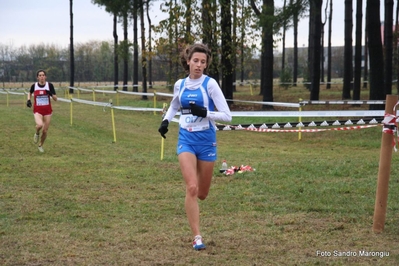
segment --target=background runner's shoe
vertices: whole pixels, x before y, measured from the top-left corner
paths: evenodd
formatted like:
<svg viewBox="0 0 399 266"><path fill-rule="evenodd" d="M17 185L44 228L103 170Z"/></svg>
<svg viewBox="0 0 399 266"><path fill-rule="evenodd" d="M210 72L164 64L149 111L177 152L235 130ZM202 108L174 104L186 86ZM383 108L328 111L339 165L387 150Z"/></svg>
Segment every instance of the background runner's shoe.
<svg viewBox="0 0 399 266"><path fill-rule="evenodd" d="M193 248L196 250L202 250L206 249L206 248L202 241L202 237L199 235L198 235L194 238L193 243Z"/></svg>
<svg viewBox="0 0 399 266"><path fill-rule="evenodd" d="M44 150L42 146L38 146L38 149L40 152L44 152Z"/></svg>
<svg viewBox="0 0 399 266"><path fill-rule="evenodd" d="M34 136L34 142L35 144L38 143L39 138L39 134L35 133Z"/></svg>

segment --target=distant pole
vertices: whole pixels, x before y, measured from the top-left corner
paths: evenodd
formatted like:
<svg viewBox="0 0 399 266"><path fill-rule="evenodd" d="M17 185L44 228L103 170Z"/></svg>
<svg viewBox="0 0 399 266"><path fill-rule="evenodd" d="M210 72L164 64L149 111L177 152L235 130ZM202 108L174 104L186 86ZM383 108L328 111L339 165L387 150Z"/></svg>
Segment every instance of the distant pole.
<svg viewBox="0 0 399 266"><path fill-rule="evenodd" d="M299 129L298 132L298 140L301 140L302 139L301 128L302 127L297 128ZM299 104L299 113L301 113L302 109L302 106L300 102ZM300 114L299 118L299 124L302 122L302 118ZM302 100L302 98L299 98L299 102L303 101Z"/></svg>
<svg viewBox="0 0 399 266"><path fill-rule="evenodd" d="M373 231L375 233L380 233L383 231L385 222L386 214L390 173L391 166L392 152L393 147L392 144L395 137L396 123L396 112L395 107L398 101L398 95L386 95L385 117L383 123L383 131L381 143L381 147L379 165L375 206L374 212Z"/></svg>

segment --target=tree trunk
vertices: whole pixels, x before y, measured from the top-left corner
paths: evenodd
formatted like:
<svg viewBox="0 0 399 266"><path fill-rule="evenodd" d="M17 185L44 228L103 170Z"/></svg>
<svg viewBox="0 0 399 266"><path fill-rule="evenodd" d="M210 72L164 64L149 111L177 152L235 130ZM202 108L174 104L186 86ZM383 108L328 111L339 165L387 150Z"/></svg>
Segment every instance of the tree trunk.
<svg viewBox="0 0 399 266"><path fill-rule="evenodd" d="M246 19L244 13L244 8L242 8L241 11L242 11L241 16L242 20L241 27L241 31L240 36L241 34L240 45L240 81L242 85L244 82L244 60L245 52L244 48L245 32L245 23ZM244 0L242 2L242 6L244 6Z"/></svg>
<svg viewBox="0 0 399 266"><path fill-rule="evenodd" d="M173 63L173 57L174 55L172 50L173 44L173 30L172 26L174 21L174 12L172 6L173 8L173 0L168 1L169 6L168 31L168 47L169 45L168 54L169 59L168 62L169 67L167 71L167 83L169 90L169 91L173 92L173 84L174 82L172 77Z"/></svg>
<svg viewBox="0 0 399 266"><path fill-rule="evenodd" d="M298 68L298 13L297 9L294 10L293 19L293 24L294 44L293 57L294 55L293 62L293 86L297 87ZM290 1L290 2L292 6L293 0Z"/></svg>
<svg viewBox="0 0 399 266"><path fill-rule="evenodd" d="M368 38L367 19L367 15L366 17L365 34L364 41L365 39L364 52L364 61L363 86L364 89L367 89L368 85L368 78L369 68L368 43Z"/></svg>
<svg viewBox="0 0 399 266"><path fill-rule="evenodd" d="M352 17L352 0L345 0L345 28L344 33L345 37L344 50L344 71L343 84L342 99L351 99L352 79L352 75L353 67L352 63L353 57L352 59L353 54L352 39L352 30L353 26Z"/></svg>
<svg viewBox="0 0 399 266"><path fill-rule="evenodd" d="M142 65L142 91L143 93L147 93L147 61L146 42L145 33L144 14L144 7L143 2L144 1L140 0L141 3L139 4L140 12L141 32L141 53L142 61L141 59ZM142 95L142 99L144 100L148 100L148 98L146 95Z"/></svg>
<svg viewBox="0 0 399 266"><path fill-rule="evenodd" d="M274 63L273 46L274 41L273 38L274 13L274 0L263 0L264 8L265 9L263 12L266 17L266 23L267 24L263 25L264 31L263 39L264 43L264 47L262 59L263 61L263 67L261 71L262 75L264 78L261 85L262 89L263 99L264 102L273 102L273 67ZM263 109L272 109L274 108L263 104Z"/></svg>
<svg viewBox="0 0 399 266"><path fill-rule="evenodd" d="M325 81L324 77L325 71L324 66L325 62L324 49L324 30L327 19L328 3L329 0L327 0L327 2L325 10L325 20L321 25L321 46L320 50L321 54L321 76L320 80L323 84Z"/></svg>
<svg viewBox="0 0 399 266"><path fill-rule="evenodd" d="M73 87L74 87L74 75L75 71L74 52L74 41L73 34L73 0L70 0L70 85L68 86ZM69 93L74 93L74 89L73 88L69 88Z"/></svg>
<svg viewBox="0 0 399 266"><path fill-rule="evenodd" d="M126 12L123 16L123 26L124 36L123 55L123 90L127 92L128 78L128 34L128 19L127 14Z"/></svg>
<svg viewBox="0 0 399 266"><path fill-rule="evenodd" d="M237 47L237 16L237 0L233 0L233 6L232 14L233 12L232 23L232 40L231 47L232 55L231 53L232 73L232 81L233 91L232 93L236 92L236 73L237 59L236 55Z"/></svg>
<svg viewBox="0 0 399 266"><path fill-rule="evenodd" d="M174 25L174 33L175 31L174 40L174 50L176 55L180 54L179 53L179 42L180 44L179 38L180 34L179 33L179 29L177 21L177 19L176 18ZM179 76L179 72L180 60L175 60L174 63L174 80L178 80ZM175 7L179 7L178 6L177 0L175 0ZM177 9L176 12L178 12Z"/></svg>
<svg viewBox="0 0 399 266"><path fill-rule="evenodd" d="M227 100L228 99L233 99L233 73L232 52L233 54L232 47L232 37L231 33L232 29L231 16L231 12L230 8L231 4L230 0L220 0L221 10L221 30L222 34L221 45L222 49L221 54L222 80L222 90ZM233 103L229 100L228 104L230 105Z"/></svg>
<svg viewBox="0 0 399 266"><path fill-rule="evenodd" d="M114 89L115 91L118 90L118 84L119 76L118 78L119 73L119 69L118 50L118 44L117 25L117 16L118 15L114 14L113 19L113 28L114 46Z"/></svg>
<svg viewBox="0 0 399 266"><path fill-rule="evenodd" d="M134 92L138 92L138 65L139 67L138 60L138 26L137 28L138 20L138 8L137 1L134 1L133 6L133 90Z"/></svg>
<svg viewBox="0 0 399 266"><path fill-rule="evenodd" d="M313 72L313 68L314 64L312 63L314 59L313 57L315 48L314 45L314 36L315 28L314 30L315 24L315 16L313 13L315 12L314 1L318 1L317 0L313 0L309 2L310 6L309 11L309 28L308 45L308 53L307 68L306 79L304 79L305 85L305 87L309 90L311 90L311 83Z"/></svg>
<svg viewBox="0 0 399 266"><path fill-rule="evenodd" d="M385 7L384 11L385 15L384 24L384 37L385 59L385 68L384 66L385 72L385 94L388 95L392 93L392 69L393 63L392 65L393 51L393 30L392 32L393 26L393 0L385 0Z"/></svg>
<svg viewBox="0 0 399 266"><path fill-rule="evenodd" d="M148 35L149 33L148 40L148 80L149 88L152 89L153 80L152 79L152 29L151 31L152 27L151 19L149 13L149 0L147 0L146 3L146 12L148 24Z"/></svg>
<svg viewBox="0 0 399 266"><path fill-rule="evenodd" d="M397 36L394 39L394 62L396 70L396 77L397 83L396 81L397 94L399 94L399 56L398 41L399 25L399 3L397 3L395 15L396 16L395 23L395 35L393 36Z"/></svg>
<svg viewBox="0 0 399 266"><path fill-rule="evenodd" d="M362 7L362 0L357 0L356 9L356 35L355 40L356 38L355 49L355 64L354 77L353 96L353 100L360 100L361 77L361 73L362 53Z"/></svg>
<svg viewBox="0 0 399 266"><path fill-rule="evenodd" d="M211 49L212 59L211 65L208 68L208 75L213 78L219 83L220 78L219 75L219 71L218 67L219 61L219 55L218 51L219 47L216 38L215 39L217 21L216 20L217 7L216 0L202 0L202 8L203 6L202 13L203 31L202 42L207 45Z"/></svg>
<svg viewBox="0 0 399 266"><path fill-rule="evenodd" d="M312 16L313 14L314 29L313 40L312 38L313 46L313 52L312 50L313 56L313 61L309 63L314 66L312 68L311 89L310 100L319 100L320 84L320 58L321 40L320 42L321 36L321 31L322 23L321 19L322 5L322 0L312 0L310 9L313 9Z"/></svg>
<svg viewBox="0 0 399 266"><path fill-rule="evenodd" d="M367 18L368 41L368 47L370 63L370 100L385 100L384 83L384 62L383 49L381 39L380 14L380 0L367 0L366 14ZM386 106L382 105L370 105L370 110L384 110Z"/></svg>
<svg viewBox="0 0 399 266"><path fill-rule="evenodd" d="M328 36L328 57L327 76L327 84L326 88L329 89L331 88L331 77L332 67L331 69L332 61L332 50L331 46L332 46L331 42L332 36L332 23L333 5L333 0L330 0L330 12L329 17Z"/></svg>
<svg viewBox="0 0 399 266"><path fill-rule="evenodd" d="M260 94L263 95L263 101L268 102L273 102L273 66L274 62L273 49L273 36L274 14L274 0L263 0L262 11L261 13L257 7L254 0L251 0L251 6L255 13L261 21L262 34L261 67L261 77ZM263 105L262 109L273 109L273 107L268 105Z"/></svg>
<svg viewBox="0 0 399 266"><path fill-rule="evenodd" d="M284 20L283 25L282 48L282 52L281 69L281 74L283 74L285 70L285 51L286 27L286 20ZM283 13L286 9L286 0L284 0L283 7Z"/></svg>
<svg viewBox="0 0 399 266"><path fill-rule="evenodd" d="M192 0L184 0L186 8L185 17L186 22L185 41L188 44L192 43L193 38L192 37L191 33L192 11Z"/></svg>

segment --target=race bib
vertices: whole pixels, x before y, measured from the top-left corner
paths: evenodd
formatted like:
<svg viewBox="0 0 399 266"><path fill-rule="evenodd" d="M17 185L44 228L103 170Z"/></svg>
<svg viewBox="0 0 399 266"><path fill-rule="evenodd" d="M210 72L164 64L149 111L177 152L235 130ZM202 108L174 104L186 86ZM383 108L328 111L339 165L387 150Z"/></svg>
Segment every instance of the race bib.
<svg viewBox="0 0 399 266"><path fill-rule="evenodd" d="M181 127L185 129L190 132L201 131L209 129L209 120L210 119L201 117L190 115L192 114L187 114L189 115L182 115L180 116L180 120L179 122Z"/></svg>
<svg viewBox="0 0 399 266"><path fill-rule="evenodd" d="M46 95L42 95L44 96L37 96L36 99L36 105L38 106L42 106L49 105L49 97Z"/></svg>

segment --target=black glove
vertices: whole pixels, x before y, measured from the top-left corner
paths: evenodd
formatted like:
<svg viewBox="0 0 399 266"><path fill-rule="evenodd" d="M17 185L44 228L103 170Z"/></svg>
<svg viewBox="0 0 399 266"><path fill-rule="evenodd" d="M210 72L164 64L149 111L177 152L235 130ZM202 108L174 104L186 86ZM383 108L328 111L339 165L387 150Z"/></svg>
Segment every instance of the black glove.
<svg viewBox="0 0 399 266"><path fill-rule="evenodd" d="M191 114L196 116L203 117L207 117L207 109L205 107L199 106L194 103L190 103L191 109Z"/></svg>
<svg viewBox="0 0 399 266"><path fill-rule="evenodd" d="M168 127L169 121L166 119L162 121L161 125L158 130L162 137L166 139L166 136L165 135L168 131Z"/></svg>
<svg viewBox="0 0 399 266"><path fill-rule="evenodd" d="M30 99L26 101L28 102L26 103L27 107L31 108L32 106L31 100Z"/></svg>
<svg viewBox="0 0 399 266"><path fill-rule="evenodd" d="M53 95L50 90L46 90L46 94L50 96L51 97Z"/></svg>

